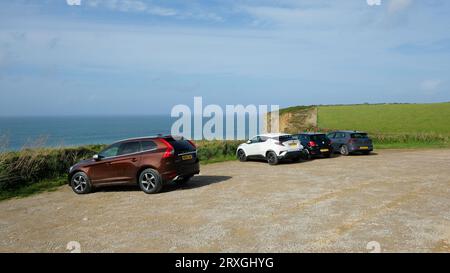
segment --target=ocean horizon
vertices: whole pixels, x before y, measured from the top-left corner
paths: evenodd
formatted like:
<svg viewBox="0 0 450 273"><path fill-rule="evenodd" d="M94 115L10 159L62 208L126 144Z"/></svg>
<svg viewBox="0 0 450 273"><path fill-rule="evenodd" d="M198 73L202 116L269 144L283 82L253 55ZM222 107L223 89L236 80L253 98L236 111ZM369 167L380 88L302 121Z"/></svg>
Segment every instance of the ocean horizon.
<svg viewBox="0 0 450 273"><path fill-rule="evenodd" d="M147 136L151 136L159 134L169 134L171 129L172 119L169 115L126 115L120 116L115 116L7 116L0 117L0 136L1 140L0 145L3 150L19 150L25 147L45 147L74 146L92 144L108 144L118 140L135 137Z"/></svg>
<svg viewBox="0 0 450 273"><path fill-rule="evenodd" d="M94 144L109 144L119 140L130 138L146 136L154 136L160 134L170 134L172 123L179 118L174 118L169 115L113 115L104 116L84 115L77 116L0 116L0 150L7 151L19 150L26 147L60 147L85 145ZM246 127L246 137L249 137L248 132ZM204 118L204 122L209 119Z"/></svg>

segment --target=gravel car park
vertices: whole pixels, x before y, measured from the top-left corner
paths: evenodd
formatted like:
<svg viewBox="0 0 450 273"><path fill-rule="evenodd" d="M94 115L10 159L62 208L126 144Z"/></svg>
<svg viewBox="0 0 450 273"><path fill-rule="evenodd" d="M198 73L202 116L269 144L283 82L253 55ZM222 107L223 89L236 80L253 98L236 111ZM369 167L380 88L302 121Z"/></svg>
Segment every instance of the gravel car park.
<svg viewBox="0 0 450 273"><path fill-rule="evenodd" d="M104 188L87 195L75 195L69 187L64 186L55 191L24 198L0 202L0 252L69 252L68 244L72 242L79 243L81 252L323 252L368 252L374 250L370 247L376 244L381 252L450 252L450 170L447 165L450 160L450 149L432 150L380 150L368 156L336 157L313 161L279 165L268 168L265 162L248 162L244 164L237 161L203 165L201 175L193 177L189 184L180 186L173 183L164 188L159 195L145 195L138 186L128 187ZM351 168L352 172L341 172L342 168Z"/></svg>

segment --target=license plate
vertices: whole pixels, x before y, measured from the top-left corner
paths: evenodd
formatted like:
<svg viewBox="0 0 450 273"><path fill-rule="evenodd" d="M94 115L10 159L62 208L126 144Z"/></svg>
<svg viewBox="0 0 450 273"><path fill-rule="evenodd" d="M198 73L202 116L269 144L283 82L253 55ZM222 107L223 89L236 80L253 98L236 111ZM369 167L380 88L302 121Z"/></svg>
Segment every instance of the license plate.
<svg viewBox="0 0 450 273"><path fill-rule="evenodd" d="M320 152L328 152L330 150L328 149L320 149Z"/></svg>
<svg viewBox="0 0 450 273"><path fill-rule="evenodd" d="M370 148L366 146L361 146L360 149L363 150L367 150Z"/></svg>
<svg viewBox="0 0 450 273"><path fill-rule="evenodd" d="M191 155L183 155L182 158L182 160L189 160L193 158L193 156Z"/></svg>
<svg viewBox="0 0 450 273"><path fill-rule="evenodd" d="M296 148L297 144L295 143L290 143L289 145L293 147L295 146Z"/></svg>

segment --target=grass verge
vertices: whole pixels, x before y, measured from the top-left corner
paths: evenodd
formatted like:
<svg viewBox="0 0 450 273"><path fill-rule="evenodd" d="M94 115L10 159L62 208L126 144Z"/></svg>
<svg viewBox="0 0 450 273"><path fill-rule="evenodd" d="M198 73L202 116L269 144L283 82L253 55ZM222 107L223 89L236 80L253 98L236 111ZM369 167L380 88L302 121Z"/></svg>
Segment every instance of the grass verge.
<svg viewBox="0 0 450 273"><path fill-rule="evenodd" d="M20 198L27 197L39 193L53 191L59 187L67 183L67 177L58 177L60 178L49 179L45 179L41 181L31 184L15 189L0 191L0 201L9 199L14 198Z"/></svg>
<svg viewBox="0 0 450 273"><path fill-rule="evenodd" d="M377 149L433 149L446 148L450 148L450 144L448 143L440 143L442 142L430 143L412 142L410 143L386 143L374 144L376 150Z"/></svg>

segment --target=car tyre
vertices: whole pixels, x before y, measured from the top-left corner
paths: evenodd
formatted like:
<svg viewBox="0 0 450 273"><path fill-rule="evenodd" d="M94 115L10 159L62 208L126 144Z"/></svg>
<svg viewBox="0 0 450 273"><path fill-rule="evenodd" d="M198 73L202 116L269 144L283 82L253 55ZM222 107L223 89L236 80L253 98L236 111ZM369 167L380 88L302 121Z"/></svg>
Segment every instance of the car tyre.
<svg viewBox="0 0 450 273"><path fill-rule="evenodd" d="M277 165L279 162L279 160L275 152L271 151L267 153L266 158L270 166L271 165Z"/></svg>
<svg viewBox="0 0 450 273"><path fill-rule="evenodd" d="M91 183L89 177L83 172L77 172L72 176L70 185L73 191L78 194L86 194L90 192L91 192L92 186L91 188Z"/></svg>
<svg viewBox="0 0 450 273"><path fill-rule="evenodd" d="M308 149L304 149L302 155L302 157L306 160L311 160L312 158L312 157Z"/></svg>
<svg viewBox="0 0 450 273"><path fill-rule="evenodd" d="M162 189L163 183L162 179L158 171L157 171L153 169L150 168L143 170L139 176L139 180L138 183L142 191L143 191L148 194L152 194L157 193Z"/></svg>
<svg viewBox="0 0 450 273"><path fill-rule="evenodd" d="M342 145L340 149L340 151L341 155L345 156L349 155L349 151L347 145Z"/></svg>
<svg viewBox="0 0 450 273"><path fill-rule="evenodd" d="M243 149L239 149L237 153L237 158L238 156L239 161L243 162L247 161L247 157L244 150Z"/></svg>

